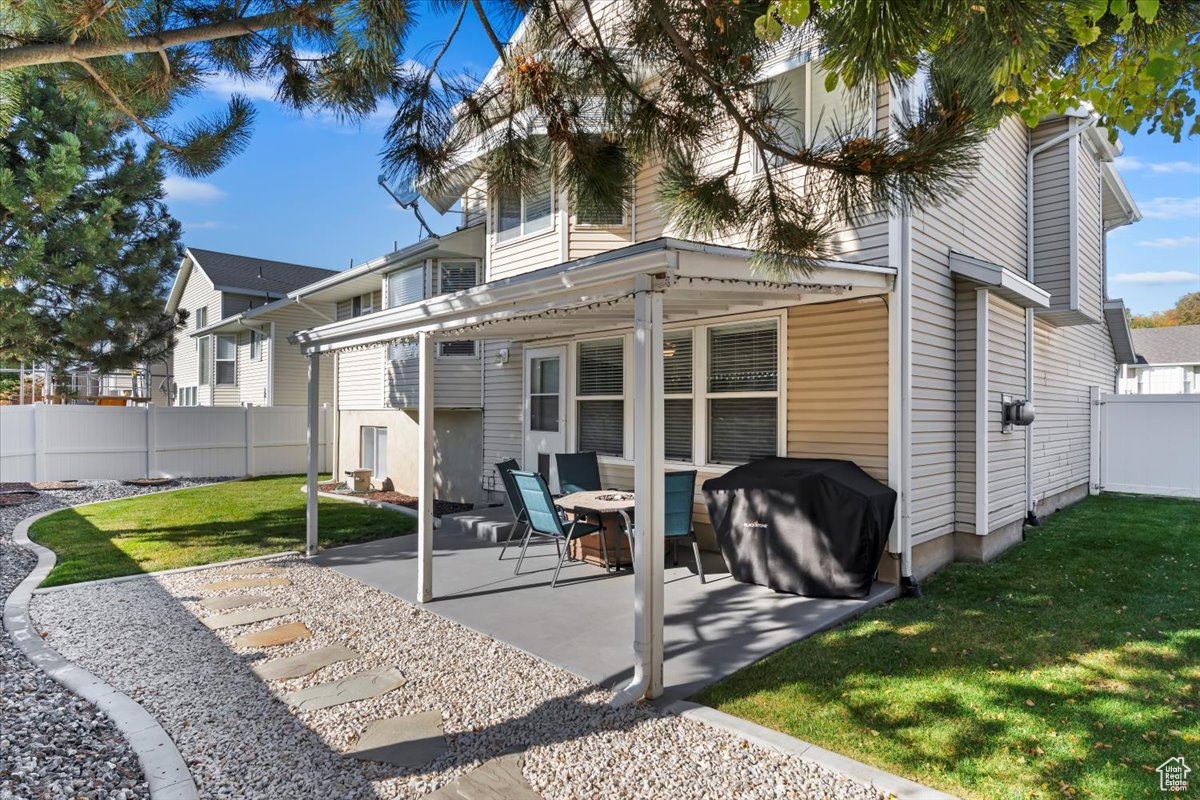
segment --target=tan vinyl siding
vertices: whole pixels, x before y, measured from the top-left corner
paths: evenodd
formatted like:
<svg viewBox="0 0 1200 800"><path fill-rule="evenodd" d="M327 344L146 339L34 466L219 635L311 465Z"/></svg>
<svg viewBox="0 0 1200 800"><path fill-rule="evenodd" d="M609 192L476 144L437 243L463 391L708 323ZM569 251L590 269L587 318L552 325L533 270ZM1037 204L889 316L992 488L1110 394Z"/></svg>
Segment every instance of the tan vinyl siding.
<svg viewBox="0 0 1200 800"><path fill-rule="evenodd" d="M487 280L492 281L549 267L561 262L561 242L559 230L558 197L556 192L554 203L556 211L552 215L553 225L549 230L496 244L494 234L489 235L487 266Z"/></svg>
<svg viewBox="0 0 1200 800"><path fill-rule="evenodd" d="M1088 482L1090 467L1090 386L1113 389L1116 364L1113 348L1105 326L1097 324L1056 328L1039 318L1035 324L1035 403L1037 418L1033 425L1034 473L1035 499L1039 501Z"/></svg>
<svg viewBox="0 0 1200 800"><path fill-rule="evenodd" d="M468 188L462 199L463 227L467 227L485 222L487 217L487 185L485 179L481 178Z"/></svg>
<svg viewBox="0 0 1200 800"><path fill-rule="evenodd" d="M268 402L269 342L266 334L261 340L260 354L258 359L251 359L251 331L246 331L238 335L237 359L239 399L241 404L264 405Z"/></svg>
<svg viewBox="0 0 1200 800"><path fill-rule="evenodd" d="M988 359L989 373L988 452L989 529L994 530L1002 526L1024 518L1026 509L1025 486L1025 428L1016 425L1010 433L1002 433L1002 394L1025 397L1025 310L992 295L990 299Z"/></svg>
<svg viewBox="0 0 1200 800"><path fill-rule="evenodd" d="M1078 297L1079 311L1097 321L1103 320L1103 308L1105 289L1103 282L1103 241L1104 235L1101 222L1102 204L1100 164L1090 143L1078 148L1077 185L1078 218L1077 223L1078 246Z"/></svg>
<svg viewBox="0 0 1200 800"><path fill-rule="evenodd" d="M480 357L435 357L434 374L434 400L436 408L479 408L481 403L480 374ZM418 406L418 360L414 358L401 361L386 360L384 370L387 405L399 408L414 409Z"/></svg>
<svg viewBox="0 0 1200 800"><path fill-rule="evenodd" d="M1070 177L1071 171L1070 164L1071 146L1068 139L1039 154L1034 162L1034 231L1035 283L1051 293L1051 310L1066 310L1071 304ZM1035 147L1066 131L1066 119L1040 124L1031 134L1031 144Z"/></svg>
<svg viewBox="0 0 1200 800"><path fill-rule="evenodd" d="M217 291L205 273L194 264L180 298L179 308L188 311L190 315L185 329L177 333L173 356L174 380L177 386L199 386L197 339L191 335L196 329L196 309L207 306L208 324L217 323L221 309L221 293ZM197 390L197 404L212 405L211 387L200 386ZM214 377L210 363L210 379ZM210 360L213 355L210 348Z"/></svg>
<svg viewBox="0 0 1200 800"><path fill-rule="evenodd" d="M572 260L582 258L626 246L631 243L630 225L607 227L589 225L579 225L574 223L570 226L568 259Z"/></svg>
<svg viewBox="0 0 1200 800"><path fill-rule="evenodd" d="M795 457L851 459L879 481L887 481L888 409L888 342L887 309L881 299L873 298L862 302L852 301L794 307L788 310L787 347L787 455Z"/></svg>
<svg viewBox="0 0 1200 800"><path fill-rule="evenodd" d="M499 340L481 342L483 349L483 386L484 390L482 484L484 488L503 493L503 486L493 466L497 462L515 458L524 468L522 419L523 409L522 380L523 356L521 344ZM507 363L497 364L502 349L509 351Z"/></svg>
<svg viewBox="0 0 1200 800"><path fill-rule="evenodd" d="M384 407L384 394L383 383L385 356L385 346L345 350L338 353L338 404L341 409L379 409Z"/></svg>
<svg viewBox="0 0 1200 800"><path fill-rule="evenodd" d="M288 343L288 337L297 331L312 328L325 323L327 319L297 305L289 305L258 318L262 322L275 322L275 339L271 356L274 382L274 406L290 406L307 405L307 360L299 347ZM318 359L320 374L319 403L332 403L333 357L326 354ZM311 304L330 318L335 312L334 303Z"/></svg>
<svg viewBox="0 0 1200 800"><path fill-rule="evenodd" d="M976 503L976 421L977 373L977 289L973 286L961 283L956 290L956 360L955 461L956 476L955 489L955 531L976 533L975 507Z"/></svg>
<svg viewBox="0 0 1200 800"><path fill-rule="evenodd" d="M913 386L912 501L910 516L914 537L929 538L974 527L974 291L956 285L949 272L949 251L954 250L1025 274L1025 177L1026 127L1017 119L1007 119L990 135L982 150L980 165L955 197L938 206L914 214L912 222L912 312Z"/></svg>

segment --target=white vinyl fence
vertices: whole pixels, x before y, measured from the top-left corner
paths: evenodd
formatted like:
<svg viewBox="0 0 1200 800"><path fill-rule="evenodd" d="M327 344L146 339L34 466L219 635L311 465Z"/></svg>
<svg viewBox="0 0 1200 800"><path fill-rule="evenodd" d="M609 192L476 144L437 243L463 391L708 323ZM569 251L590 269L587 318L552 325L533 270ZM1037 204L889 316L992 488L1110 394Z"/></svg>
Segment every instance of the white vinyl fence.
<svg viewBox="0 0 1200 800"><path fill-rule="evenodd" d="M1105 393L1092 389L1092 492L1106 491L1200 498L1200 395L1125 395Z"/></svg>
<svg viewBox="0 0 1200 800"><path fill-rule="evenodd" d="M305 407L110 407L35 404L23 406L0 406L0 482L81 479L128 479L150 477L209 477L299 473L306 471L307 416ZM319 470L329 471L332 430L330 408L319 410Z"/></svg>

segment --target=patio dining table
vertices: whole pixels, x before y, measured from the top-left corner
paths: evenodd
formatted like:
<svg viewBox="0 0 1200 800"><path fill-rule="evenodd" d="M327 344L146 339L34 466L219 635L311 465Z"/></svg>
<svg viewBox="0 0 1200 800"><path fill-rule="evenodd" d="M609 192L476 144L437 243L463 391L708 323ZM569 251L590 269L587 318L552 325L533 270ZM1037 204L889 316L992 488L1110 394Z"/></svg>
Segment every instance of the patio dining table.
<svg viewBox="0 0 1200 800"><path fill-rule="evenodd" d="M595 515L602 527L603 531L579 537L571 543L571 557L610 569L633 564L629 547L620 544L625 535L622 520L634 509L634 493L616 490L574 492L555 499L556 505L568 512ZM601 534L605 537L604 542L600 539Z"/></svg>

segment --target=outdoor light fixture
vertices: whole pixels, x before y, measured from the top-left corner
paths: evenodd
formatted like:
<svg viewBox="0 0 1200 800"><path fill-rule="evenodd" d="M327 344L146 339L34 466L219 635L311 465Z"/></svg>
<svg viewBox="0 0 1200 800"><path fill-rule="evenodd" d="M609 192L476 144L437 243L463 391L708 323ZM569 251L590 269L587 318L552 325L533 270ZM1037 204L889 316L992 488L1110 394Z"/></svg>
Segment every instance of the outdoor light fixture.
<svg viewBox="0 0 1200 800"><path fill-rule="evenodd" d="M1015 426L1029 426L1035 420L1036 414L1033 404L1026 399L1003 393L1001 397L1002 409L1002 433L1011 433Z"/></svg>
<svg viewBox="0 0 1200 800"><path fill-rule="evenodd" d="M497 352L496 361L497 366L502 366L508 363L509 359L509 348L502 348Z"/></svg>

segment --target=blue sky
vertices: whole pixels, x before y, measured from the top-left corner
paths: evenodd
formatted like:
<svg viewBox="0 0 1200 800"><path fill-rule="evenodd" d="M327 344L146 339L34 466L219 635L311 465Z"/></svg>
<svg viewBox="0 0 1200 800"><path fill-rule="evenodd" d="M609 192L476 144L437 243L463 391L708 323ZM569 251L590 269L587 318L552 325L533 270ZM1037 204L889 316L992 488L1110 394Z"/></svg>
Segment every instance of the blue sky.
<svg viewBox="0 0 1200 800"><path fill-rule="evenodd" d="M183 224L185 245L339 269L374 258L418 238L418 226L410 211L402 211L377 184L381 149L389 115L385 110L355 127L321 115L296 115L271 102L272 87L217 80L201 95L181 108L181 119L218 110L231 91L243 91L255 99L258 115L250 147L219 171L198 181L171 176L167 183L169 209ZM1200 136L1175 144L1167 136L1143 134L1123 137L1126 152L1117 165L1145 219L1109 234L1109 297L1122 297L1136 314L1168 309L1183 293L1200 290ZM442 64L480 76L491 65L494 51L470 14L461 34ZM421 21L410 40L410 52L422 60L444 38L450 19L431 15ZM459 221L456 212L441 216L426 208L426 217L436 232L451 230Z"/></svg>

